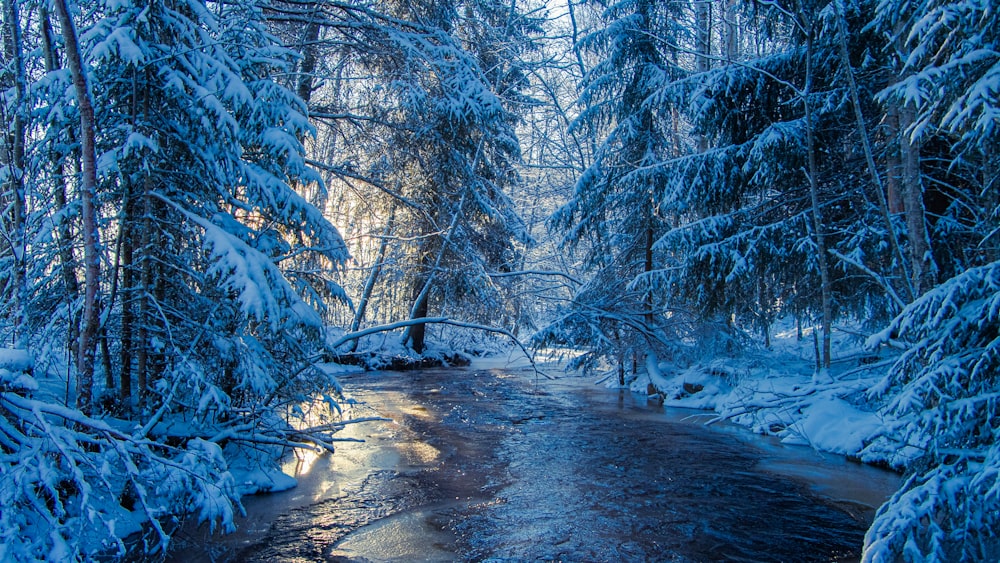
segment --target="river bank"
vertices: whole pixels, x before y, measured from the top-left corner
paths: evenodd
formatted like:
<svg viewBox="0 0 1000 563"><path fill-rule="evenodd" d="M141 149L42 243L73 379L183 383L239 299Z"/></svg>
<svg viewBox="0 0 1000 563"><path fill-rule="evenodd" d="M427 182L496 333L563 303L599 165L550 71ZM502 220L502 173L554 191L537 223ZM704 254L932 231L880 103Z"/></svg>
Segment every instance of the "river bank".
<svg viewBox="0 0 1000 563"><path fill-rule="evenodd" d="M757 434L773 436L785 444L809 446L817 451L842 455L853 460L902 473L921 452L893 438L893 429L902 422L881 411L882 404L869 393L885 376L888 367L896 358L896 352L866 350L855 332L843 330L834 333L834 361L829 369L818 370L815 361L815 348L808 330L803 336L791 328L773 334L771 349L753 349L729 356L718 356L687 364L656 362L653 369L642 370L628 379L627 386L632 392L644 395L653 394L667 406L711 411L717 416L704 419L709 423L723 420L744 427ZM616 382L607 377L606 384L615 388Z"/></svg>

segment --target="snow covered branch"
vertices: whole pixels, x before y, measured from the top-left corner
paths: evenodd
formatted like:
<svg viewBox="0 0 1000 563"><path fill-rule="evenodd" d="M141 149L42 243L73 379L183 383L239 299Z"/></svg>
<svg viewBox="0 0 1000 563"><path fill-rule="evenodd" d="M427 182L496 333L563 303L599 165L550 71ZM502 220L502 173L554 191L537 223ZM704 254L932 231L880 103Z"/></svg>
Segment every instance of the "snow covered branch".
<svg viewBox="0 0 1000 563"><path fill-rule="evenodd" d="M520 270L522 271L506 272L492 272L487 274L492 278L498 278L520 276L550 276L561 277L578 286L583 285L583 282L565 272L558 271L536 270Z"/></svg>
<svg viewBox="0 0 1000 563"><path fill-rule="evenodd" d="M375 326L341 336L329 346L332 351L347 343L376 333L387 332L416 325L439 324L498 334L508 337L525 355L529 360L536 373L548 378L549 376L538 370L532 355L521 341L511 331L498 327L453 320L446 317L424 317Z"/></svg>

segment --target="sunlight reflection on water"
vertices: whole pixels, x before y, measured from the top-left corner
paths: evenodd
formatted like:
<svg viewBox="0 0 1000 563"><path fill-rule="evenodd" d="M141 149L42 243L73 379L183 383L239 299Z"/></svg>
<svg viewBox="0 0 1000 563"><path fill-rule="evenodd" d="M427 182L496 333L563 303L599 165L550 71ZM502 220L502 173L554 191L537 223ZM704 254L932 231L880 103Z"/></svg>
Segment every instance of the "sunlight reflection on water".
<svg viewBox="0 0 1000 563"><path fill-rule="evenodd" d="M859 528L898 483L898 476L798 447L789 447L724 424L699 429L694 411L661 408L632 393L603 389L584 379L532 380L529 373L454 370L355 376L344 384L359 401L344 417L385 416L393 421L348 425L336 437L367 440L363 443L342 442L335 455L303 454L286 462L284 469L300 481L292 491L245 499L249 515L237 534L211 543L229 545L230 558L184 556L183 562L327 560L350 561L446 561L489 558L590 560L663 558L682 561L737 557L765 560L786 526L789 534L826 534L833 543L807 541L808 549L843 550L844 536L859 544ZM819 510L831 510L801 496L788 477L829 500L856 522L851 524L837 516L820 517L812 527L798 525ZM810 560L824 560L821 554L808 553ZM779 546L785 555L797 547Z"/></svg>
<svg viewBox="0 0 1000 563"><path fill-rule="evenodd" d="M341 557L349 560L395 562L447 562L454 561L456 556L451 545L453 541L452 534L443 531L432 523L435 514L421 510L398 514L375 522L353 532L338 542L331 554L332 557Z"/></svg>

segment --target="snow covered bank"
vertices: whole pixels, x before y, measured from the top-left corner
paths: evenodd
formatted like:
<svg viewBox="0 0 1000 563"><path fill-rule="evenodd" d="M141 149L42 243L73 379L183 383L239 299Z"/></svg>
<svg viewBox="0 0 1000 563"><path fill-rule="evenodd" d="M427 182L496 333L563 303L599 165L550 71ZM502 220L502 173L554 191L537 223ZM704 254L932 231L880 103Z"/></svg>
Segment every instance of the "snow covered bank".
<svg viewBox="0 0 1000 563"><path fill-rule="evenodd" d="M801 340L793 329L774 335L772 350L760 350L740 356L712 358L690 365L681 366L667 362L656 362L628 383L632 391L645 394L656 393L669 406L716 411L719 419L727 419L757 433L778 436L784 443L810 446L821 451L840 454L869 463L902 470L918 453L914 448L899 448L887 437L895 421L888 419L868 398L867 391L884 376L887 361L864 351L860 340L850 332L841 331L836 334L836 361L823 377L816 377L812 340L808 330Z"/></svg>

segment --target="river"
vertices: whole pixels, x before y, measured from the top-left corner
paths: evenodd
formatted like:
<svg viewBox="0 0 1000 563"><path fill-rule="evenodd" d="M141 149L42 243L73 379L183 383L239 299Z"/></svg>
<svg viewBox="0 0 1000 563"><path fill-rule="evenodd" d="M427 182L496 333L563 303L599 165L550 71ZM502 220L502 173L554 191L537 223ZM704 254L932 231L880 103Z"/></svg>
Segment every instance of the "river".
<svg viewBox="0 0 1000 563"><path fill-rule="evenodd" d="M348 413L353 417L380 415L392 421L349 425L338 436L366 441L342 444L335 455L306 455L289 461L284 470L299 478L299 486L289 491L244 499L248 514L235 534L208 537L203 530L185 532L175 537L173 561L251 561L284 562L347 561L851 561L859 558L864 533L877 508L900 483L897 475L799 447L787 447L728 425L700 425L698 412L664 408L637 395L596 386L584 378L541 379L521 367L466 368L356 374L341 379L347 392L359 402Z"/></svg>

